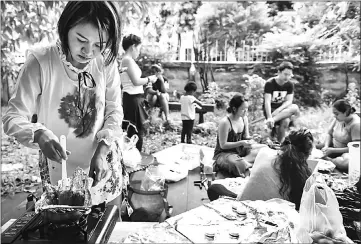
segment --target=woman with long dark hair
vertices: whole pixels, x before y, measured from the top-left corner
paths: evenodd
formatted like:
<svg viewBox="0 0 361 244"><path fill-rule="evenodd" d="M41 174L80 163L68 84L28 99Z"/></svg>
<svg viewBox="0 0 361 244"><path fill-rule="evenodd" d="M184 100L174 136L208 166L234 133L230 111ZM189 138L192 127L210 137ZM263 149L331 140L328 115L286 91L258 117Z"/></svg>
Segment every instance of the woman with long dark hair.
<svg viewBox="0 0 361 244"><path fill-rule="evenodd" d="M345 100L341 99L334 102L332 106L332 111L335 118L332 122L327 134L326 135L324 143L318 144L315 148L323 150L324 156L334 163L336 167L342 170L347 170L349 161L349 150L347 144L353 141L360 141L361 134L360 131L360 118L355 112L357 111Z"/></svg>
<svg viewBox="0 0 361 244"><path fill-rule="evenodd" d="M240 194L238 194L237 199L242 201L245 200L268 200L274 198L284 199L294 203L299 210L304 185L311 172L308 166L307 160L312 151L313 145L313 137L309 130L305 129L301 129L296 131L291 131L282 144L279 151L271 149L267 147L260 150L255 160L250 177ZM211 200L215 200L221 195L226 195L231 197L235 197L235 193L230 192L218 185L212 185L208 190L208 195Z"/></svg>
<svg viewBox="0 0 361 244"><path fill-rule="evenodd" d="M249 168L253 165L243 158L250 152L251 144L249 133L249 127L247 114L248 106L248 102L246 98L240 94L235 94L229 102L229 106L227 109L228 114L220 121L218 130L216 147L214 153L214 172L220 172L226 177L235 177L244 176Z"/></svg>

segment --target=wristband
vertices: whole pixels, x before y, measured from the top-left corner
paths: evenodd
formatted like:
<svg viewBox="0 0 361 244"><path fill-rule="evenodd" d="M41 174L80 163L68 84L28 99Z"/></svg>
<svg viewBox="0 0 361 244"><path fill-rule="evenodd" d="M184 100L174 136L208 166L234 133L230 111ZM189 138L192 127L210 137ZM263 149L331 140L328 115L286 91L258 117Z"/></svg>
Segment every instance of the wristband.
<svg viewBox="0 0 361 244"><path fill-rule="evenodd" d="M151 82L149 76L147 78L149 84Z"/></svg>

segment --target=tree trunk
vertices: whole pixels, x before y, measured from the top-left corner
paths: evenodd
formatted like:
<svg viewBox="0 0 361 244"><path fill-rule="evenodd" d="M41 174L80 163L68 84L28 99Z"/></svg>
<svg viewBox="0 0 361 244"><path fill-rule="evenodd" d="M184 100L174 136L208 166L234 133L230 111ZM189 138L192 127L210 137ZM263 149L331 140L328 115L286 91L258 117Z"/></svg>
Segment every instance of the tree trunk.
<svg viewBox="0 0 361 244"><path fill-rule="evenodd" d="M215 81L212 65L210 63L210 70L212 81L212 82L216 82Z"/></svg>
<svg viewBox="0 0 361 244"><path fill-rule="evenodd" d="M177 52L178 56L177 56L176 60L180 60L181 52L180 54L181 48L181 33L177 33L178 39Z"/></svg>
<svg viewBox="0 0 361 244"><path fill-rule="evenodd" d="M1 105L7 105L8 102L10 98L10 92L8 83L8 79L3 79L2 82L2 92L1 101Z"/></svg>
<svg viewBox="0 0 361 244"><path fill-rule="evenodd" d="M345 72L346 78L345 83L346 81L346 88L345 95L347 95L349 86L348 73L348 68L347 63L344 63Z"/></svg>

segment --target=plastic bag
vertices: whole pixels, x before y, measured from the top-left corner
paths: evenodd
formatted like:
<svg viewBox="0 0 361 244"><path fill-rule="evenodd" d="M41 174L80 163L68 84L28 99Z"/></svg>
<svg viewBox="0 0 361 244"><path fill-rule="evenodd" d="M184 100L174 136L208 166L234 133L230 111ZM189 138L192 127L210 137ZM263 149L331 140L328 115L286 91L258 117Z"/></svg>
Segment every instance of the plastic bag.
<svg viewBox="0 0 361 244"><path fill-rule="evenodd" d="M159 167L153 165L149 167L148 167L145 172L144 178L142 181L140 189L144 191L159 191L164 189L164 187L165 179L160 170Z"/></svg>
<svg viewBox="0 0 361 244"><path fill-rule="evenodd" d="M342 216L339 210L339 205L336 197L331 188L329 188L319 173L315 173L308 178L305 184L302 196L299 213L300 215L300 227L297 232L297 236L300 242L305 243L313 242L310 236L311 233L316 232L326 235L326 233L332 233L332 238L346 242L349 240L346 235L346 232L343 223Z"/></svg>
<svg viewBox="0 0 361 244"><path fill-rule="evenodd" d="M137 135L133 135L130 139L125 135L124 134L123 144L122 146L123 158L125 166L129 167L133 169L137 166L138 163L140 163L142 158L140 153L138 149L136 148L136 144L138 140L139 139Z"/></svg>
<svg viewBox="0 0 361 244"><path fill-rule="evenodd" d="M160 165L158 166L160 171L161 171L161 175L165 178L166 182L177 182L187 177L188 173L188 169L181 166L181 165L174 163L175 164L165 165Z"/></svg>
<svg viewBox="0 0 361 244"><path fill-rule="evenodd" d="M92 200L92 205L96 205L100 204L105 201L105 202L109 202L113 200L121 194L126 174L123 168L122 164L123 162L121 150L121 142L118 138L110 145L110 151L106 158L109 169L112 174L108 174L108 177L103 178L98 184L90 189L91 196Z"/></svg>

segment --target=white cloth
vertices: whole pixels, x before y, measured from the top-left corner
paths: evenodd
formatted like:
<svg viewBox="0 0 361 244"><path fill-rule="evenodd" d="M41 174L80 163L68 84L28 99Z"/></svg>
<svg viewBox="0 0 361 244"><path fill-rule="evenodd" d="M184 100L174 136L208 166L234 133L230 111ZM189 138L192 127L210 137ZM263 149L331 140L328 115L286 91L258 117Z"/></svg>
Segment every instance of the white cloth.
<svg viewBox="0 0 361 244"><path fill-rule="evenodd" d="M87 170L99 140L105 139L109 141L115 135L121 132L121 124L123 117L123 111L121 103L120 79L116 61L105 68L103 58L100 57L91 61L88 69L96 84L95 88L87 88L81 82L80 97L80 104L78 101L79 93L78 79L72 81L67 72L73 72L66 69L61 60L59 52L55 44L45 47L41 47L30 51L26 61L19 74L16 89L8 104L8 109L3 117L4 132L10 136L14 136L20 143L32 148L38 148L38 144L34 144L34 132L39 129L51 130L58 138L62 135L66 135L67 150L71 151L67 161L67 167L68 175L72 175L77 166ZM61 177L61 164L49 160L50 181L54 185ZM34 113L38 115L38 122L34 124L29 121ZM77 108L79 103L82 110Z"/></svg>
<svg viewBox="0 0 361 244"><path fill-rule="evenodd" d="M181 107L181 119L184 120L194 120L195 118L195 106L194 102L196 99L194 96L190 95L182 95L180 99Z"/></svg>

